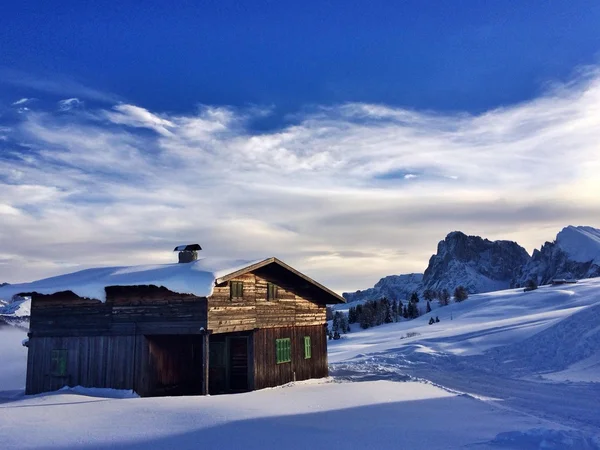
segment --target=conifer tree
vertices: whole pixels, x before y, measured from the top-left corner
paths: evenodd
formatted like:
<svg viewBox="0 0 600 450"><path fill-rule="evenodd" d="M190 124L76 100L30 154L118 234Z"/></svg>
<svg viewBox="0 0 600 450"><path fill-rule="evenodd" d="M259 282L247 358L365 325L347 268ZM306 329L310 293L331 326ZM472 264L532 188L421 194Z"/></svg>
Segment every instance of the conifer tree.
<svg viewBox="0 0 600 450"><path fill-rule="evenodd" d="M398 321L398 303L396 299L394 299L391 304L391 306L393 321L396 322Z"/></svg>
<svg viewBox="0 0 600 450"><path fill-rule="evenodd" d="M417 292L415 291L411 294L410 301L410 302L414 303L418 303L419 301L419 297Z"/></svg>
<svg viewBox="0 0 600 450"><path fill-rule="evenodd" d="M445 306L449 305L450 301L450 295L449 291L445 288L440 292L439 298L439 302L440 306Z"/></svg>
<svg viewBox="0 0 600 450"><path fill-rule="evenodd" d="M390 323L394 322L393 315L392 305L387 298L385 298L381 301L385 303L384 304L385 312L384 323Z"/></svg>
<svg viewBox="0 0 600 450"><path fill-rule="evenodd" d="M431 308L430 303L431 302L427 301L426 308L426 313L427 313L431 312Z"/></svg>
<svg viewBox="0 0 600 450"><path fill-rule="evenodd" d="M454 293L454 297L456 302L461 302L467 299L468 297L468 291L461 285L460 285L455 289Z"/></svg>

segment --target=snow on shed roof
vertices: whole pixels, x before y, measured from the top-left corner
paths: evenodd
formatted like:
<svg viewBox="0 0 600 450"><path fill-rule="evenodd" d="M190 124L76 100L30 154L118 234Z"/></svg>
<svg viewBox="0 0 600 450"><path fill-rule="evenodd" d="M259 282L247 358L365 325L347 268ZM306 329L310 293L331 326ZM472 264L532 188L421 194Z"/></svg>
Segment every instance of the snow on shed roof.
<svg viewBox="0 0 600 450"><path fill-rule="evenodd" d="M105 286L112 286L157 285L179 293L187 293L202 297L211 295L217 279L263 261L263 260L251 261L204 258L186 264L178 263L159 265L149 265L93 268L27 283L8 285L0 288L0 298L10 302L14 295L29 292L35 292L41 294L51 294L63 291L71 291L81 297L96 299L102 301L106 301Z"/></svg>

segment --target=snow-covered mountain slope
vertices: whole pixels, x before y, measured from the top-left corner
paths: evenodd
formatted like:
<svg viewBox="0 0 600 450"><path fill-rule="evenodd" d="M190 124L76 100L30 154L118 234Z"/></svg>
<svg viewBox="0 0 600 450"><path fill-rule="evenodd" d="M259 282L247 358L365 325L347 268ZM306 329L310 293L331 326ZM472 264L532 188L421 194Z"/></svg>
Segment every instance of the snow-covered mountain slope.
<svg viewBox="0 0 600 450"><path fill-rule="evenodd" d="M517 289L474 295L463 302L437 308L431 313L414 320L385 325L363 331L355 330L343 339L330 342L329 357L333 374L350 380L379 378L402 379L409 376L428 380L444 387L479 397L491 397L501 401L503 406L541 417L546 417L579 429L600 434L600 415L597 403L600 393L600 279L588 279L569 286L544 286L530 293ZM429 317L437 315L441 322L428 326Z"/></svg>
<svg viewBox="0 0 600 450"><path fill-rule="evenodd" d="M600 266L600 230L586 226L567 226L557 236L556 242L571 260L578 262L594 262Z"/></svg>
<svg viewBox="0 0 600 450"><path fill-rule="evenodd" d="M576 279L600 277L600 230L591 227L579 226L568 226L559 232L555 241L545 243L540 250L534 250L532 257L522 269L517 279L517 285L523 286L529 279L533 279L539 284L545 284L556 278L572 278Z"/></svg>
<svg viewBox="0 0 600 450"><path fill-rule="evenodd" d="M381 279L376 283L374 287L365 290L361 290L351 293L342 294L348 303L352 303L370 300L377 300L385 297L391 300L399 300L403 301L410 296L412 292L421 290L423 274L412 273L414 274L394 275L388 276Z"/></svg>
<svg viewBox="0 0 600 450"><path fill-rule="evenodd" d="M480 293L510 288L512 281L529 258L528 252L513 241L490 241L477 236L468 236L461 232L450 232L445 239L439 242L436 254L432 256L423 277L423 288L440 290L445 288L452 292L456 286L463 285L470 293Z"/></svg>
<svg viewBox="0 0 600 450"><path fill-rule="evenodd" d="M9 303L4 301L0 301L0 323L4 323L24 328L29 328L29 320L31 309L31 299L27 297L16 297Z"/></svg>

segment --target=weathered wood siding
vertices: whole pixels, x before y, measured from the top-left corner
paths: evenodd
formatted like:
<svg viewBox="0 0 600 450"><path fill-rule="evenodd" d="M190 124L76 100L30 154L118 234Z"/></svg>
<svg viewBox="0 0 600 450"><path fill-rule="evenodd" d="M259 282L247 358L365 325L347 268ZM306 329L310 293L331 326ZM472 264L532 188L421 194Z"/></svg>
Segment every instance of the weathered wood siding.
<svg viewBox="0 0 600 450"><path fill-rule="evenodd" d="M119 389L132 389L142 396L159 394L161 390L196 389L191 373L193 366L201 359L200 328L206 328L206 298L201 298L176 294L159 288L141 289L129 288L128 296L122 296L126 289L119 289L107 298L106 303L82 299L72 295L33 296L30 325L26 392L30 394L54 390L66 385L70 386L103 387ZM56 376L51 373L52 350L67 350L67 376Z"/></svg>
<svg viewBox="0 0 600 450"><path fill-rule="evenodd" d="M201 327L206 328L206 299L197 297L182 299L147 299L143 301L138 300L129 302L109 300L105 303L89 301L85 302L60 301L33 297L32 306L30 322L30 331L32 336L73 336L155 334L198 334Z"/></svg>
<svg viewBox="0 0 600 450"><path fill-rule="evenodd" d="M290 326L304 326L321 325L326 322L326 309L324 305L320 305L305 299L298 295L294 294L292 287L278 285L278 298L273 300L267 300L267 280L253 274L245 274L231 281L242 281L244 284L243 299L230 299L230 282L214 288L213 294L208 298L208 328L214 333L220 333L250 330L257 328L266 328Z"/></svg>
<svg viewBox="0 0 600 450"><path fill-rule="evenodd" d="M144 336L90 336L68 337L32 337L29 342L26 387L26 394L34 394L59 389L64 386L107 387L118 389L132 389L143 393L147 380L147 374L143 369L147 360L147 345ZM67 364L65 376L56 376L52 374L52 350L67 350Z"/></svg>
<svg viewBox="0 0 600 450"><path fill-rule="evenodd" d="M281 385L296 380L304 380L312 378L320 378L328 376L327 343L324 325L315 326L302 326L260 329L255 331L253 339L254 347L254 389L259 389ZM276 355L276 339L291 338L292 362L277 364ZM304 336L310 336L312 357L306 360L304 352Z"/></svg>

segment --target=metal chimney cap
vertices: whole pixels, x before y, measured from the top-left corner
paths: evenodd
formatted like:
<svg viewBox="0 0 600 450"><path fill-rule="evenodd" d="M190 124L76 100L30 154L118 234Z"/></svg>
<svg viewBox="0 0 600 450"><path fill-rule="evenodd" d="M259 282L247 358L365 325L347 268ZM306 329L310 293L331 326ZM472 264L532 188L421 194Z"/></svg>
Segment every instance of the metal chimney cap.
<svg viewBox="0 0 600 450"><path fill-rule="evenodd" d="M198 244L189 244L187 245L180 245L176 247L175 248L173 251L195 251L202 250L201 246Z"/></svg>

